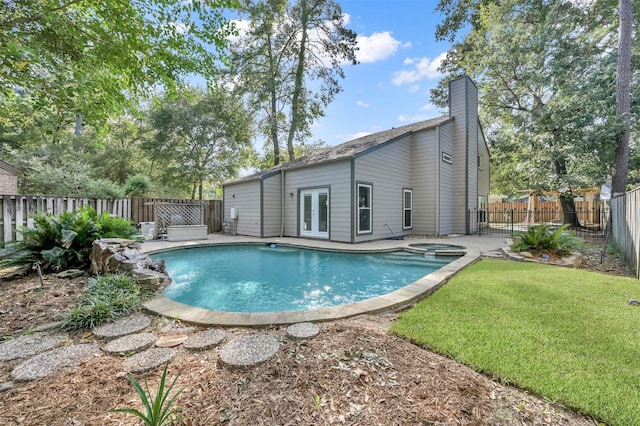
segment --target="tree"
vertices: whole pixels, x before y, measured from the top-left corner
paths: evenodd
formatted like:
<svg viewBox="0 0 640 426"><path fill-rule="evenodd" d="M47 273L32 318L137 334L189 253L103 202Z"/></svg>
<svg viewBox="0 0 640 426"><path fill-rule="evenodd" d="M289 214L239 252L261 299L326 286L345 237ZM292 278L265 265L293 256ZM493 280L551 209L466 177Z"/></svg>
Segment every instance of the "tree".
<svg viewBox="0 0 640 426"><path fill-rule="evenodd" d="M566 221L577 225L574 212L572 189L605 181L608 174L613 155L613 136L616 131L614 112L615 39L616 17L606 6L606 1L578 4L570 1L514 0L501 1L479 0L472 2L478 9L458 19L458 24L468 18L473 26L470 33L450 50L442 68L450 77L463 73L470 75L477 83L480 91L481 115L492 145L494 169L506 171L502 176L530 187L559 190ZM445 85L441 84L431 94L443 105ZM449 5L467 3L441 0Z"/></svg>
<svg viewBox="0 0 640 426"><path fill-rule="evenodd" d="M0 5L0 102L17 95L28 94L38 107L54 105L59 114L63 114L67 122L75 122L79 116L92 123L103 122L111 112L120 111L140 95L157 86L172 88L179 79L189 73L201 73L209 77L215 72L217 53L209 47L224 48L228 31L220 8L232 6L234 2L226 0L197 1L161 0L136 1L131 0L23 0L19 1L3 1Z"/></svg>
<svg viewBox="0 0 640 426"><path fill-rule="evenodd" d="M246 0L241 8L243 14L249 21L249 30L236 41L231 43L231 58L228 73L233 77L238 91L247 97L249 104L258 116L258 127L273 149L275 165L282 161L281 148L281 139L286 137L289 162L294 159L296 154L294 142L301 143L310 136L310 124L323 115L324 109L340 90L339 78L345 78L341 65L347 63L355 64L356 34L345 27L340 6L332 0L299 0L291 4L284 0Z"/></svg>
<svg viewBox="0 0 640 426"><path fill-rule="evenodd" d="M630 122L631 116L631 50L632 28L632 17L631 0L619 0L619 28L616 103L616 115L621 128L617 136L612 179L612 195L623 194L626 190L629 161Z"/></svg>
<svg viewBox="0 0 640 426"><path fill-rule="evenodd" d="M239 169L247 163L251 149L251 128L249 120L241 102L238 98L224 90L212 88L206 93L199 89L187 87L181 90L176 98L165 97L157 100L157 105L150 111L150 122L155 131L154 139L143 144L144 148L157 168L162 179L189 186L191 190L191 197L202 199L205 183L218 184L237 176Z"/></svg>

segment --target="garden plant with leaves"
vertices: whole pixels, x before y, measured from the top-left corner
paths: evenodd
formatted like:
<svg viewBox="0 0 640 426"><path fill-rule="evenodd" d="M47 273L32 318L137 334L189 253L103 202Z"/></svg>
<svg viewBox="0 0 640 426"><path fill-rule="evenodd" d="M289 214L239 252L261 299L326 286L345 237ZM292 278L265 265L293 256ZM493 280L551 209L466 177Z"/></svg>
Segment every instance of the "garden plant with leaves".
<svg viewBox="0 0 640 426"><path fill-rule="evenodd" d="M136 234L136 230L128 220L118 217L112 217L107 211L99 215L92 206L86 206L72 212L65 212L59 216L48 213L39 213L34 216L34 227L24 227L19 230L25 240L13 242L6 248L0 264L21 263L42 263L43 269L59 270L74 267L85 268L89 266L91 252L93 243L96 239L117 237L122 238L130 238Z"/></svg>
<svg viewBox="0 0 640 426"><path fill-rule="evenodd" d="M526 232L522 232L518 234L512 248L517 251L528 251L536 255L541 254L548 254L560 256L567 255L574 251L582 249L584 245L582 241L571 233L566 231L570 224L565 224L554 230L550 228L547 224L539 224L541 225L531 226Z"/></svg>
<svg viewBox="0 0 640 426"><path fill-rule="evenodd" d="M149 426L156 426L171 425L179 422L185 420L185 417L180 415L182 408L173 407L177 398L182 392L182 390L177 391L173 396L169 397L180 375L179 372L165 391L165 385L166 381L168 364L164 368L158 388L155 393L155 395L150 392L148 384L145 379L145 384L144 388L131 376L128 377L137 394L138 394L143 404L145 409L144 413L139 410L131 408L120 408L111 411L116 412L131 414L136 416L143 421L143 424Z"/></svg>

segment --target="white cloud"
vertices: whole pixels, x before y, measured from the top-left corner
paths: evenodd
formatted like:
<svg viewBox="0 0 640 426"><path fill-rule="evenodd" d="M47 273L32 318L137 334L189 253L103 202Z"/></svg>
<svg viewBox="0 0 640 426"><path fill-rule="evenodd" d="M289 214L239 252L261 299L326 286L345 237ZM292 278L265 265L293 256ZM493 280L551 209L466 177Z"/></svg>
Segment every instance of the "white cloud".
<svg viewBox="0 0 640 426"><path fill-rule="evenodd" d="M414 123L435 118L439 115L437 114L418 114L410 115L402 114L397 117L397 118L399 122L408 123ZM422 107L421 110L423 110Z"/></svg>
<svg viewBox="0 0 640 426"><path fill-rule="evenodd" d="M417 58L409 58L405 59L404 64L411 67L410 68L395 73L391 81L393 85L397 86L407 84L412 84L425 78L430 79L436 79L442 75L438 70L438 68L446 56L446 52L442 52L439 56L432 60L427 57Z"/></svg>
<svg viewBox="0 0 640 426"><path fill-rule="evenodd" d="M383 32L376 32L369 36L358 36L357 39L358 51L356 51L356 59L362 63L371 63L386 59L396 53L399 47L404 47L400 41L395 39L390 31L385 31Z"/></svg>
<svg viewBox="0 0 640 426"><path fill-rule="evenodd" d="M420 108L420 111L432 111L436 109L436 106L430 103L426 104Z"/></svg>
<svg viewBox="0 0 640 426"><path fill-rule="evenodd" d="M418 84L416 84L409 87L409 92L411 93L415 93L421 90L421 86Z"/></svg>
<svg viewBox="0 0 640 426"><path fill-rule="evenodd" d="M366 136L374 132L361 131L363 132L358 132L354 134L345 135L341 135L340 138L344 141L349 141L357 139L361 137L362 137Z"/></svg>
<svg viewBox="0 0 640 426"><path fill-rule="evenodd" d="M355 102L356 106L364 108L366 108L370 107L370 103L365 102L363 101L359 101L359 100Z"/></svg>

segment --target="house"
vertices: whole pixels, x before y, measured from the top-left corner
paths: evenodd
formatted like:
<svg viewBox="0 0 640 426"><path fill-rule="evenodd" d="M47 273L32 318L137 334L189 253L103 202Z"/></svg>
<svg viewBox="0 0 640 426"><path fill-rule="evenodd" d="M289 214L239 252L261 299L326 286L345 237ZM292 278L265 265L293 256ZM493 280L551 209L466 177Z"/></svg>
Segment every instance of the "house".
<svg viewBox="0 0 640 426"><path fill-rule="evenodd" d="M0 161L0 194L7 195L14 195L18 193L18 189L17 180L20 173L19 171L9 164L1 160Z"/></svg>
<svg viewBox="0 0 640 426"><path fill-rule="evenodd" d="M478 94L476 86L468 77L463 76L449 82L449 115L372 134L313 153L307 156L223 185L224 219L233 233L259 237L274 237L279 236L317 238L340 242L355 243L412 234L436 236L455 233L466 234L474 232L477 225L472 210L486 204L489 193L489 151L478 119Z"/></svg>

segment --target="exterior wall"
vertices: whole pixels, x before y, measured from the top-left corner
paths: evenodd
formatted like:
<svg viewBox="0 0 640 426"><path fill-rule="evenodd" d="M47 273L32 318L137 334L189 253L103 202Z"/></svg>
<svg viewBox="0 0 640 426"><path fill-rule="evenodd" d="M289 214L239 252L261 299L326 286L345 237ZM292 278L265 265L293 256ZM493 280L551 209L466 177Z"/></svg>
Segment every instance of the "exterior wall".
<svg viewBox="0 0 640 426"><path fill-rule="evenodd" d="M490 154L485 140L481 130L478 130L478 152L480 156L480 166L478 170L478 196L488 197L490 193Z"/></svg>
<svg viewBox="0 0 640 426"><path fill-rule="evenodd" d="M9 195L13 195L18 194L17 187L17 176L14 174L0 167L0 194Z"/></svg>
<svg viewBox="0 0 640 426"><path fill-rule="evenodd" d="M234 208L238 209L238 216L236 234L261 237L261 212L262 208L261 189L261 183L258 179L253 181L243 182L224 186L224 221L230 221L230 209Z"/></svg>
<svg viewBox="0 0 640 426"><path fill-rule="evenodd" d="M450 122L440 126L439 137L439 151L437 160L439 164L439 174L438 207L439 208L438 217L439 223L435 235L447 235L455 232L455 222L454 218L455 206L455 189L461 182L456 180L456 174L454 167L456 159L454 155L452 159L453 164L448 164L442 160L442 153L453 154L454 146L453 132L454 122Z"/></svg>
<svg viewBox="0 0 640 426"><path fill-rule="evenodd" d="M371 205L372 223L372 233L359 235L355 234L355 242L359 242L393 237L393 235L404 235L413 233L411 229L407 230L402 229L403 210L402 197L404 188L412 189L411 170L411 138L408 136L403 139L390 143L356 158L355 163L355 185L359 182L372 184L372 201ZM354 199L353 219L355 224L357 219L357 210ZM392 232L388 229L386 225L390 227Z"/></svg>
<svg viewBox="0 0 640 426"><path fill-rule="evenodd" d="M329 239L333 241L351 242L351 228L352 224L351 213L352 209L351 204L352 195L351 190L351 160L344 160L331 163L290 170L285 170L285 187L283 193L286 194L284 202L285 208L285 236L295 237L299 236L299 190L315 188L329 188ZM292 198L287 194L293 194Z"/></svg>
<svg viewBox="0 0 640 426"><path fill-rule="evenodd" d="M468 210L477 206L477 190L478 186L477 165L477 144L478 132L477 89L468 77L464 76L453 80L449 84L449 104L450 114L454 119L452 127L454 144L453 159L454 179L456 183L453 189L454 196L453 217L453 232L466 234L470 232Z"/></svg>
<svg viewBox="0 0 640 426"><path fill-rule="evenodd" d="M281 174L279 173L264 179L262 183L262 216L263 220L262 227L262 237L271 237L280 236L281 228L281 203L282 199L281 180Z"/></svg>
<svg viewBox="0 0 640 426"><path fill-rule="evenodd" d="M411 154L410 158L411 168L411 178L413 193L413 234L420 235L436 235L436 229L438 184L439 180L438 160L439 159L437 133L435 129L431 129L413 135L411 142Z"/></svg>

